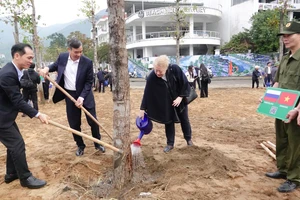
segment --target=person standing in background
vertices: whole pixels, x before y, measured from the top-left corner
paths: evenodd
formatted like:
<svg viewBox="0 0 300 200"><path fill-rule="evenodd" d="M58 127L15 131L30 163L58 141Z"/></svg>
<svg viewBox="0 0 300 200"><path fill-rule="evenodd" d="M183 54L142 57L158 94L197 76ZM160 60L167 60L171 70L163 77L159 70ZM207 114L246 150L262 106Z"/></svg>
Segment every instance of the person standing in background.
<svg viewBox="0 0 300 200"><path fill-rule="evenodd" d="M46 78L42 77L42 83L43 91L44 99L47 101L49 101L49 89L50 81Z"/></svg>
<svg viewBox="0 0 300 200"><path fill-rule="evenodd" d="M267 65L264 69L265 74L266 78L266 83L265 81L266 87L269 87L271 83L272 77L271 72L272 66L272 62L268 61L270 62L267 62Z"/></svg>
<svg viewBox="0 0 300 200"><path fill-rule="evenodd" d="M256 88L260 87L259 86L259 78L261 75L259 71L260 66L259 68L259 66L255 66L255 69L253 70L252 77L252 88L254 88L254 84L256 83Z"/></svg>
<svg viewBox="0 0 300 200"><path fill-rule="evenodd" d="M108 70L108 73L104 76L105 80L108 80L108 84L110 85L110 92L112 92L112 84L113 86L112 81L112 71L110 70Z"/></svg>
<svg viewBox="0 0 300 200"><path fill-rule="evenodd" d="M201 91L201 87L200 74L200 68L198 67L194 67L196 78L195 76L196 83L197 81L199 91Z"/></svg>
<svg viewBox="0 0 300 200"><path fill-rule="evenodd" d="M102 93L105 93L105 87L104 83L105 79L104 76L105 78L104 70L103 72L100 68L97 74L98 82L99 83L98 86L98 91L100 94L101 90L101 86L102 88Z"/></svg>
<svg viewBox="0 0 300 200"><path fill-rule="evenodd" d="M188 68L187 72L185 74L189 83L190 86L194 88L195 88L196 84L195 86L195 76L196 76L194 72L193 66L191 64Z"/></svg>
<svg viewBox="0 0 300 200"><path fill-rule="evenodd" d="M274 85L275 81L275 77L278 69L279 63L280 62L276 62L272 68L271 71L271 77L272 87Z"/></svg>
<svg viewBox="0 0 300 200"><path fill-rule="evenodd" d="M38 107L37 89L37 84L41 83L40 82L40 77L38 73L34 70L36 64L32 63L27 71L24 71L25 74L23 75L21 79L29 79L32 81L34 85L31 87L27 88L23 88L22 90L22 94L25 101L27 102L31 99L34 109L39 110ZM24 117L27 115L23 114L22 117Z"/></svg>
<svg viewBox="0 0 300 200"><path fill-rule="evenodd" d="M203 98L208 97L208 86L209 76L208 71L204 64L202 63L201 62L200 69L200 73L201 85L200 98Z"/></svg>

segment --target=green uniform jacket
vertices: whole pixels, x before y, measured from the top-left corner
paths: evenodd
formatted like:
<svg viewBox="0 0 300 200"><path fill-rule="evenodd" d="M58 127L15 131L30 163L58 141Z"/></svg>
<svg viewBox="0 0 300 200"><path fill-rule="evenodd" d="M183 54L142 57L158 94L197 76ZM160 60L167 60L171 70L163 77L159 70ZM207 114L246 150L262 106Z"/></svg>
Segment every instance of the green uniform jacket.
<svg viewBox="0 0 300 200"><path fill-rule="evenodd" d="M275 120L276 140L276 154L277 166L278 170L282 173L287 174L287 179L292 181L299 185L300 185L300 128L297 124L296 118L289 123L286 123L281 120L277 119ZM300 49L293 54L292 57L290 53L282 58L280 65L275 77L275 82L278 82L278 87L280 88L300 91Z"/></svg>

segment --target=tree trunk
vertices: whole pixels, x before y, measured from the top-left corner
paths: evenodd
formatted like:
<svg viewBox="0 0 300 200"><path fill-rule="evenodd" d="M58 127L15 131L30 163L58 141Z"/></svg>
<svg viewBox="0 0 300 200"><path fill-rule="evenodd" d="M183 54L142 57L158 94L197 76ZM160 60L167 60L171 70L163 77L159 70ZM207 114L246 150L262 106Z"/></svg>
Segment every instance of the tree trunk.
<svg viewBox="0 0 300 200"><path fill-rule="evenodd" d="M41 54L40 49L39 38L37 32L37 23L36 19L35 4L34 0L30 0L32 8L32 16L33 34L33 41L34 49L35 53L36 63L35 62L37 68L41 68ZM45 103L45 99L44 99L42 83L38 85L39 91L40 101L43 105Z"/></svg>
<svg viewBox="0 0 300 200"><path fill-rule="evenodd" d="M14 24L14 32L13 32L15 43L16 44L20 43L19 39L19 35L18 20L17 13L14 13L14 18L13 16Z"/></svg>
<svg viewBox="0 0 300 200"><path fill-rule="evenodd" d="M279 37L279 61L282 59L283 55L284 45L281 37ZM280 13L280 33L283 29L283 21L284 15L281 11Z"/></svg>
<svg viewBox="0 0 300 200"><path fill-rule="evenodd" d="M288 0L286 0L283 2L283 6L280 11L280 33L283 29L284 17L285 16L288 4ZM284 49L284 45L282 40L280 36L279 41L279 62L282 59L284 52L283 53Z"/></svg>
<svg viewBox="0 0 300 200"><path fill-rule="evenodd" d="M180 65L180 37L181 39L180 26L181 26L179 18L180 18L180 6L179 4L180 0L176 0L175 17L177 18L175 18L176 24L176 34L175 32L176 38L175 37L176 41L176 61L177 65Z"/></svg>
<svg viewBox="0 0 300 200"><path fill-rule="evenodd" d="M97 49L98 45L97 40L97 36L96 21L94 13L92 16L92 25L93 35L93 39L94 55L94 64L95 68L94 71L96 72L99 67L99 63L97 57L98 59L97 53Z"/></svg>
<svg viewBox="0 0 300 200"><path fill-rule="evenodd" d="M124 152L123 162L121 164L114 172L114 183L117 189L122 188L125 184L131 180L133 172L132 171L132 157L130 147L130 92L128 70L128 62L126 46L125 29L125 21L124 4L124 0L107 0L109 21L109 34L110 38L109 42L110 46L110 63L112 68L113 84L113 106L113 119L114 141L114 145L118 148L122 149ZM118 153L115 153L115 157L119 157Z"/></svg>

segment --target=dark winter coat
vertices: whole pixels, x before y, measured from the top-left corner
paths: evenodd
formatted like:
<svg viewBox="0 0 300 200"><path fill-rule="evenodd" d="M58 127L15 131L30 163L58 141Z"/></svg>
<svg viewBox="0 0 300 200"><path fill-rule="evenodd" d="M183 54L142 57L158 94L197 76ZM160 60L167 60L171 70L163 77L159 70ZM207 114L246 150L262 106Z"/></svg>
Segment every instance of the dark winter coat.
<svg viewBox="0 0 300 200"><path fill-rule="evenodd" d="M258 79L261 75L261 73L257 70L255 69L252 74L252 80L258 80Z"/></svg>
<svg viewBox="0 0 300 200"><path fill-rule="evenodd" d="M105 80L104 76L105 76L104 72L101 70L97 73L97 77L99 81L99 82L103 82Z"/></svg>
<svg viewBox="0 0 300 200"><path fill-rule="evenodd" d="M167 82L161 78L157 77L154 71L151 72L147 80L142 101L140 109L145 110L149 118L159 123L166 124L174 122L180 122L177 116L177 112L182 112L183 109L187 109L183 99L180 105L176 108L172 106L173 101L179 96L184 97L188 96L190 91L190 87L187 79L185 75L179 66L174 64L170 64L166 72Z"/></svg>
<svg viewBox="0 0 300 200"><path fill-rule="evenodd" d="M23 90L37 91L37 84L41 83L40 82L40 77L39 75L34 69L30 68L26 71L24 70L23 74L22 79L29 79L28 76L28 74L30 78L34 84L34 86L30 88L23 88Z"/></svg>

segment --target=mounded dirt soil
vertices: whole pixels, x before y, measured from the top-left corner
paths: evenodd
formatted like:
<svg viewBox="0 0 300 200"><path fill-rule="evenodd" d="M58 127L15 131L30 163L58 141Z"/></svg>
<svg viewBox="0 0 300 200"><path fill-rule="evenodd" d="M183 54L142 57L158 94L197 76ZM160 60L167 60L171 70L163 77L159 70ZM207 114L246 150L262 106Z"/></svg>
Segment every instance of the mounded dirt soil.
<svg viewBox="0 0 300 200"><path fill-rule="evenodd" d="M205 200L225 199L230 200L279 200L283 199L296 200L300 199L300 190L285 194L277 192L277 187L285 180L272 180L264 176L265 172L276 170L276 162L258 145L263 141L270 141L275 143L274 126L274 119L256 113L259 97L264 93L264 89L236 88L229 89L209 89L209 98L196 100L189 105L189 113L193 134L193 141L196 146L188 147L183 137L180 126L176 124L176 141L175 148L168 154L162 153L166 140L163 125L154 123L153 130L149 135L145 135L141 141L144 164L139 170L139 175L144 177L141 182L128 184L124 190L119 192L115 199L126 199ZM3 180L5 172L6 148L0 144L0 200L28 199L33 200L48 199L62 200L71 199L109 199L114 197L102 195L108 194L103 187L98 187L112 170L113 151L109 150L104 154L95 151L92 141L84 140L87 146L83 157L75 157L76 146L70 133L54 126L41 124L37 119L30 119L19 114L17 122L26 143L26 151L29 167L33 174L39 178L47 180L48 184L43 189L33 190L21 187L18 180L6 185ZM108 91L104 93L94 93L97 104L97 113L99 122L112 134L112 93ZM64 102L55 105L51 103L40 105L40 111L48 114L52 120L64 125L68 126ZM131 89L131 134L132 142L140 133L135 124L135 120L141 100L143 89ZM83 115L82 132L90 134L90 130ZM102 140L111 144L110 138L102 131Z"/></svg>

